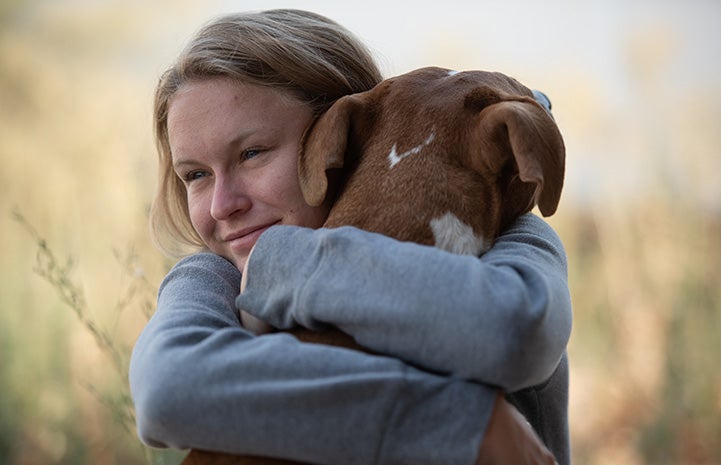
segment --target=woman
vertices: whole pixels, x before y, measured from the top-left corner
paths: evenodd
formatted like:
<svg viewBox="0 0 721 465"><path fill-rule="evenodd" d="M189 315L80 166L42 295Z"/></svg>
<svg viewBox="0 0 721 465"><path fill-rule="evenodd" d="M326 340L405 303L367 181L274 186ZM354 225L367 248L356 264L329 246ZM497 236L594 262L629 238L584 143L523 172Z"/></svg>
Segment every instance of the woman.
<svg viewBox="0 0 721 465"><path fill-rule="evenodd" d="M568 462L566 346L571 320L564 251L558 238L544 222L532 215L523 216L482 258L464 257L354 229L319 230L330 206L311 207L304 203L297 180L296 157L304 128L340 96L370 89L382 79L368 51L345 28L307 11L279 10L222 17L203 28L161 79L156 92L155 123L162 176L151 219L158 242L169 253L201 252L182 259L160 286L157 310L138 340L131 359L130 378L140 437L149 445L277 457L318 464L553 463L553 459L504 394L521 409L560 464ZM281 332L257 336L241 326L238 307L259 314L277 326L330 324L340 326L381 356L301 342ZM244 293L237 296L243 267L251 278Z"/></svg>

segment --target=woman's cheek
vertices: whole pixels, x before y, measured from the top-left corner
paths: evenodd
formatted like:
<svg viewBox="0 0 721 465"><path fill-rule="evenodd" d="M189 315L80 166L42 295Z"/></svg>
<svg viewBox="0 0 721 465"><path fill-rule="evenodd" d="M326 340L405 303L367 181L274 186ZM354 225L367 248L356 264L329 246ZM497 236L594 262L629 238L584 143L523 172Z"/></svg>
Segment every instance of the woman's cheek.
<svg viewBox="0 0 721 465"><path fill-rule="evenodd" d="M212 244L208 242L209 237L210 223L211 220L209 206L206 206L202 199L191 194L188 197L188 205L190 221L193 227L206 245L212 248Z"/></svg>

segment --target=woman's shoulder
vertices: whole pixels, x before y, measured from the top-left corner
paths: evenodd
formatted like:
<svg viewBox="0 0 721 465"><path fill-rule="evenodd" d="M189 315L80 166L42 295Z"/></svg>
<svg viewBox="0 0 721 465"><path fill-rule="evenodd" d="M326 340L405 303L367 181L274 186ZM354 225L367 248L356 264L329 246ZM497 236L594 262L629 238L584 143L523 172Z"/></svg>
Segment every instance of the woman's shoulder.
<svg viewBox="0 0 721 465"><path fill-rule="evenodd" d="M563 248L561 240L558 234L548 222L534 213L526 213L518 218L510 227L499 235L500 240L506 239L523 240L542 239L561 249Z"/></svg>
<svg viewBox="0 0 721 465"><path fill-rule="evenodd" d="M182 258L176 263L172 267L161 283L159 293L172 282L185 281L189 281L208 284L220 280L228 283L236 288L239 286L241 275L240 271L228 260L216 254L205 252L200 252Z"/></svg>

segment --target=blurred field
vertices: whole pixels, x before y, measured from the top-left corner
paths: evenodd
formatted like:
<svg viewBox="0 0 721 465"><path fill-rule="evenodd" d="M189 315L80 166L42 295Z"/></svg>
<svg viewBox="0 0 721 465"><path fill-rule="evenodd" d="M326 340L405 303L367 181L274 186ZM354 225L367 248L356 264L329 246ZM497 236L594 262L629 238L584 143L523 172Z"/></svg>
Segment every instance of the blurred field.
<svg viewBox="0 0 721 465"><path fill-rule="evenodd" d="M156 252L147 235L147 212L155 183L155 156L150 128L152 88L158 75L198 24L222 9L246 9L246 3L196 5L172 2L59 2L3 0L0 4L0 226L2 233L0 311L0 465L69 464L175 464L181 455L143 448L135 438L124 373L131 345L153 308L154 292L170 262ZM721 213L721 37L717 32L694 43L677 31L675 17L663 16L618 32L615 60L624 72L613 86L570 59L550 65L509 63L520 80L534 82L551 96L557 121L565 137L569 156L567 186L559 213L549 220L567 245L575 319L569 350L572 364L571 411L574 463L594 465L721 464ZM461 67L483 67L468 57L461 35L425 50L424 63ZM701 0L685 3L684 15L716 13L721 28L721 9ZM701 46L708 65L688 76L685 60Z"/></svg>

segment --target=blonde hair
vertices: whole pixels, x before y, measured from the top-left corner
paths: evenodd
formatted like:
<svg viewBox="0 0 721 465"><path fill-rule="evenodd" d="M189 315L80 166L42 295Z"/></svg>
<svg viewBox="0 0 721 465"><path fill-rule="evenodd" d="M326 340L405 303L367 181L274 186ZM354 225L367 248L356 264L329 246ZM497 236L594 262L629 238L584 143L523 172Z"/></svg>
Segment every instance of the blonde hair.
<svg viewBox="0 0 721 465"><path fill-rule="evenodd" d="M150 214L151 233L157 245L164 253L176 257L204 249L204 244L191 224L185 187L173 170L167 127L168 108L171 98L185 83L217 77L228 77L242 82L276 88L309 105L317 116L343 95L369 90L382 80L381 74L368 49L346 29L328 18L307 11L284 9L252 13L231 14L214 20L202 28L181 53L175 63L161 77L155 91L154 114L154 128L159 161L159 184Z"/></svg>

